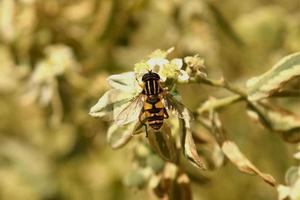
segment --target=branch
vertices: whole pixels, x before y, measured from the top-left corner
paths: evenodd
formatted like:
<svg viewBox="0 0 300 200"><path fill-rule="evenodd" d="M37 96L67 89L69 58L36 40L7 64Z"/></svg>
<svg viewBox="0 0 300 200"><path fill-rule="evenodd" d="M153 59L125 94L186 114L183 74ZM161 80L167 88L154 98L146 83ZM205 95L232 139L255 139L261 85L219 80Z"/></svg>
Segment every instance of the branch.
<svg viewBox="0 0 300 200"><path fill-rule="evenodd" d="M195 79L190 81L190 82L206 84L207 85L215 87L224 88L233 93L237 94L246 99L247 95L247 93L236 86L231 84L222 78L223 79L215 80L206 78L196 77Z"/></svg>
<svg viewBox="0 0 300 200"><path fill-rule="evenodd" d="M275 97L273 98L280 97L300 97L300 90L285 90L277 92L273 94L271 94L273 95L269 97Z"/></svg>

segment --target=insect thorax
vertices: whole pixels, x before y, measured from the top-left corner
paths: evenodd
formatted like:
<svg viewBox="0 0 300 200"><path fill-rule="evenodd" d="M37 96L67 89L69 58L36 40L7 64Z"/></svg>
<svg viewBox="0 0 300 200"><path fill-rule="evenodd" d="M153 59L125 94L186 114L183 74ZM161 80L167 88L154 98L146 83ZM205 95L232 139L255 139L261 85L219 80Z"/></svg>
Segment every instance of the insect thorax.
<svg viewBox="0 0 300 200"><path fill-rule="evenodd" d="M158 95L162 90L159 83L160 78L158 74L153 72L147 72L142 78L143 83L144 81L144 87L143 94L144 92L147 96L150 95Z"/></svg>

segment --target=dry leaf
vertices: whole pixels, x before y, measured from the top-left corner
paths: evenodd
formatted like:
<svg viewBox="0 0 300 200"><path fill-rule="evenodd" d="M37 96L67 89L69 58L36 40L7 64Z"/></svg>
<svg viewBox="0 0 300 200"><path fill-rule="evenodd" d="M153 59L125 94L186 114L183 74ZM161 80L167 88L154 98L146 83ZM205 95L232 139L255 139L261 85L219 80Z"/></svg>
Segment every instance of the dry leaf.
<svg viewBox="0 0 300 200"><path fill-rule="evenodd" d="M183 149L184 154L193 165L201 169L205 170L206 168L204 160L198 153L197 150L189 125L183 120L181 120L182 124L183 133L182 134L181 144Z"/></svg>
<svg viewBox="0 0 300 200"><path fill-rule="evenodd" d="M236 165L240 171L250 174L254 174L260 176L264 181L272 186L274 186L276 185L276 181L275 180L271 175L263 173L254 166L241 152L237 145L235 144L231 141L225 141L222 145L222 147L221 147L224 153L232 163Z"/></svg>
<svg viewBox="0 0 300 200"><path fill-rule="evenodd" d="M256 175L260 176L264 181L272 186L276 186L276 182L275 180L271 175L263 173L254 166L242 153L238 147L235 143L227 139L226 134L221 122L217 113L213 112L212 111L211 116L213 131L215 134L222 150L226 157L235 165L236 165L239 170L245 173Z"/></svg>

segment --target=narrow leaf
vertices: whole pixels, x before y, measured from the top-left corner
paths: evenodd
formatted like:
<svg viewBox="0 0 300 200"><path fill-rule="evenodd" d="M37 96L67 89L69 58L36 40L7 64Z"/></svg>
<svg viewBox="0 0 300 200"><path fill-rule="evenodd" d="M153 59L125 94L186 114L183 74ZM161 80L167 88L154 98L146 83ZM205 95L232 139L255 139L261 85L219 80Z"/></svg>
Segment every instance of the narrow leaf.
<svg viewBox="0 0 300 200"><path fill-rule="evenodd" d="M174 139L172 136L170 127L165 123L164 123L162 128L158 131L151 129L148 130L148 137L149 143L153 150L163 159L167 161L176 163L178 159L175 143Z"/></svg>
<svg viewBox="0 0 300 200"><path fill-rule="evenodd" d="M205 170L206 168L204 159L198 154L196 146L193 138L192 133L188 124L183 120L181 120L182 132L183 132L182 135L181 143L183 150L184 155L185 155L190 162L195 166L201 169Z"/></svg>
<svg viewBox="0 0 300 200"><path fill-rule="evenodd" d="M213 112L211 112L211 116L212 124L213 131L222 150L226 157L241 171L245 173L257 175L261 177L264 181L272 186L275 186L276 182L274 178L271 175L263 173L254 166L241 152L237 145L231 141L227 139L226 133L224 129L217 113Z"/></svg>
<svg viewBox="0 0 300 200"><path fill-rule="evenodd" d="M231 162L236 165L239 170L245 173L252 174L254 174L260 176L264 181L272 186L274 186L276 185L276 181L275 180L271 175L263 173L254 166L241 152L237 145L231 141L227 140L222 145L222 147L221 147L224 153Z"/></svg>
<svg viewBox="0 0 300 200"><path fill-rule="evenodd" d="M289 111L282 108L272 106L271 104L255 103L253 103L248 105L248 112L247 112L250 117L256 121L260 122L263 126L271 130L271 131L278 132L285 141L293 143L298 142L300 141L300 117L293 113Z"/></svg>
<svg viewBox="0 0 300 200"><path fill-rule="evenodd" d="M298 52L299 53L292 54L283 58L271 69L265 73L258 77L255 77L251 79L247 82L248 94L248 99L251 100L256 101L270 96L275 92L282 88L284 84L293 78L299 76L300 74L300 53Z"/></svg>

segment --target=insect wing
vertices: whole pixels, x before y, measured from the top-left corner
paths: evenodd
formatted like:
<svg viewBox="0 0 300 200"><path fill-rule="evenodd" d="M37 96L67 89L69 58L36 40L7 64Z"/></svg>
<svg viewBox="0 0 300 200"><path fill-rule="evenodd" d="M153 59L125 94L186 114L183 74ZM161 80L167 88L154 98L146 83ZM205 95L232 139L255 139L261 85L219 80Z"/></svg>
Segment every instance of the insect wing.
<svg viewBox="0 0 300 200"><path fill-rule="evenodd" d="M178 117L183 119L194 120L192 112L187 108L180 102L170 93L168 92L164 92L164 96L163 100L164 104L168 111L169 111L174 114Z"/></svg>
<svg viewBox="0 0 300 200"><path fill-rule="evenodd" d="M144 95L140 94L134 98L133 99L128 105L117 114L115 120L116 122L119 126L127 124L136 120L138 120L140 114L143 106L143 96Z"/></svg>

